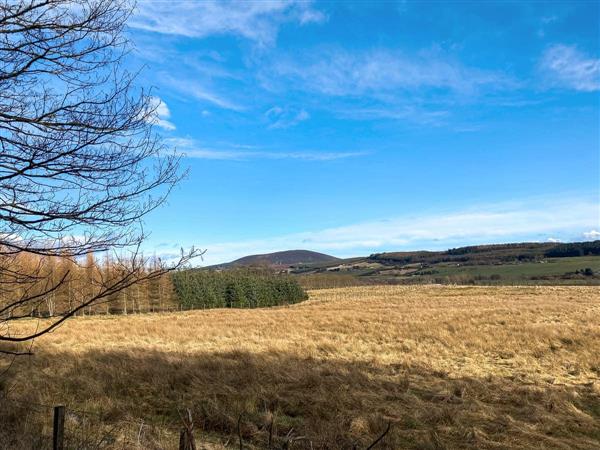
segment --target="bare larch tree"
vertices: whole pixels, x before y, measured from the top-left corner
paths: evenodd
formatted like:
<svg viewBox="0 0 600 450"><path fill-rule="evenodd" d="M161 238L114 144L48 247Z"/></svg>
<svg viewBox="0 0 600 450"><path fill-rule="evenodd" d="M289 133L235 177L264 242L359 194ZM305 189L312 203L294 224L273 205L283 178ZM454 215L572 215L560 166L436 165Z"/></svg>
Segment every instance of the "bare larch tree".
<svg viewBox="0 0 600 450"><path fill-rule="evenodd" d="M130 47L124 27L135 6L125 0L0 0L0 336L1 352L24 352L18 343L25 343L52 330L69 317L91 305L114 298L114 294L134 284L160 275L187 262L196 252L183 253L176 263L153 265L152 271L138 249L144 238L141 218L160 204L180 177L178 158L167 152L154 130L156 99L135 84L135 74L125 68ZM52 274L24 263L23 255L37 255L40 261L61 258L79 265L86 255L108 251L121 256L113 277L100 279L75 302L52 308L53 317L33 331L17 334L11 328L13 321L33 313L70 279L70 270ZM123 257L123 249L128 249L127 257Z"/></svg>

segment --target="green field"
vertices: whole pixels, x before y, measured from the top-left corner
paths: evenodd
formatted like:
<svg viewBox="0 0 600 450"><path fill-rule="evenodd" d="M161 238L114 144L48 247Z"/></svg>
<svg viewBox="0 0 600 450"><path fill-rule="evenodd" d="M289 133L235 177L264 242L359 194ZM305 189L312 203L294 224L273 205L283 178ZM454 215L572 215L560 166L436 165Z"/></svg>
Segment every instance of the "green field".
<svg viewBox="0 0 600 450"><path fill-rule="evenodd" d="M600 257L594 256L584 257L552 258L537 262L516 263L510 264L464 266L453 264L440 264L433 266L430 270L436 273L429 275L415 275L414 277L422 278L463 276L476 278L481 277L502 283L513 283L551 281L537 278L542 277L552 277L553 282L573 284L600 284L600 279L593 277L574 277L566 278L566 274L573 273L590 267L594 273L600 273ZM493 275L500 276L499 280L492 280Z"/></svg>
<svg viewBox="0 0 600 450"><path fill-rule="evenodd" d="M308 288L336 287L371 284L459 284L528 285L532 284L559 285L600 285L600 256L580 256L578 257L544 258L534 261L520 262L516 260L509 262L498 262L482 264L451 262L399 264L378 264L374 267L357 266L355 261L345 267L324 269L312 273L298 272L301 284ZM588 268L588 276L582 273Z"/></svg>
<svg viewBox="0 0 600 450"><path fill-rule="evenodd" d="M600 285L600 240L592 241L563 243L545 242L531 242L478 245L454 248L441 251L402 251L375 253L367 256L342 259L319 253L298 250L251 256L213 268L217 270L230 270L240 265L240 261L249 261L249 267L255 267L268 271L289 274L297 278L304 288L313 289L380 284L446 284L517 285L521 284L536 285Z"/></svg>

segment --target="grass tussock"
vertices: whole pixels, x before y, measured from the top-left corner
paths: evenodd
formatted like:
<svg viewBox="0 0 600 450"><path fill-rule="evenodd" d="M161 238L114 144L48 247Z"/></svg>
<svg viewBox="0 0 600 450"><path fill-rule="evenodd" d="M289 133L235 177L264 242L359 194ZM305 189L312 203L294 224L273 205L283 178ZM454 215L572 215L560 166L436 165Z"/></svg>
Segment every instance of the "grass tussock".
<svg viewBox="0 0 600 450"><path fill-rule="evenodd" d="M274 446L284 446L286 435L298 438L291 448L364 448L392 421L393 427L378 448L450 449L455 448L568 448L591 449L600 447L600 291L591 287L489 287L377 286L311 291L309 301L288 307L248 310L214 310L112 317L78 317L56 332L36 342L36 357L19 360L2 382L14 402L0 400L0 441L7 448L49 448L50 418L44 411L32 412L34 404L63 404L98 415L96 432L115 426L103 445L115 448L176 448L180 422L178 408L190 408L196 423L197 436L207 448L237 447L238 419L246 448L266 448L271 422ZM71 429L81 429L84 419L71 418Z"/></svg>

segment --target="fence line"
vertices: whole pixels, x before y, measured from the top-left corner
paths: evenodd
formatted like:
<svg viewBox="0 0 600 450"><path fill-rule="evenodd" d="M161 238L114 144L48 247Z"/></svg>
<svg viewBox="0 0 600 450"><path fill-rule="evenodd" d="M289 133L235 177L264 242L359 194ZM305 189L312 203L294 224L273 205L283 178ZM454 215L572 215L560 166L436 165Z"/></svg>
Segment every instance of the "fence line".
<svg viewBox="0 0 600 450"><path fill-rule="evenodd" d="M65 450L70 448L83 449L99 449L115 444L120 440L117 433L123 429L123 424L133 425L132 432L137 433L132 442L126 439L121 444L132 444L140 449L144 448L146 433L148 429L162 434L165 430L172 433L172 440L178 439L178 450L196 450L196 439L194 435L194 422L191 409L177 410L181 423L173 424L152 425L143 418L138 420L119 419L113 423L108 423L106 415L99 412L72 408L65 405L51 405L26 401L22 401L4 396L0 398L0 402L5 401L23 406L38 413L44 412L47 419L52 418L52 450ZM305 436L295 436L291 431L279 439L282 443L282 447L274 447L273 442L273 434L274 418L272 417L267 429L269 434L267 448L271 450L282 449L289 449L296 442L306 441L312 450L313 445L311 440ZM382 442L393 425L389 422L384 432L371 442L365 449L373 449ZM237 420L237 438L240 450L245 449L241 429L243 421L243 413ZM86 416L94 417L101 420L102 428L86 422ZM158 448L155 441L147 441L154 448ZM39 443L43 442L43 436L40 436ZM358 446L354 446L352 450L358 450Z"/></svg>

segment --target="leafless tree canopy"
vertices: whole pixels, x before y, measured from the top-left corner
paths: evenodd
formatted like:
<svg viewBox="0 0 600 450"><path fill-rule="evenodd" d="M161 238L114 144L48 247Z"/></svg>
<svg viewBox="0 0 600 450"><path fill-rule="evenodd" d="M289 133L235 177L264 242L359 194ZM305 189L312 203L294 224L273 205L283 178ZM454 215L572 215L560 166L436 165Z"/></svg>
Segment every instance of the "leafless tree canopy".
<svg viewBox="0 0 600 450"><path fill-rule="evenodd" d="M49 283L36 272L22 270L18 260L22 254L34 254L42 258L73 258L94 252L139 246L144 237L140 223L142 217L162 203L179 176L177 157L169 154L154 133L152 125L156 104L148 93L134 84L135 74L125 68L128 45L123 30L134 5L125 0L0 0L0 276L2 283L0 306L0 341L28 340L34 335L13 337L7 329L8 321L27 313L25 305L32 307L65 280ZM157 271L140 273L146 261L135 253L124 263L119 276L74 307L61 311L61 320L83 305L100 300L140 278L166 270L162 265ZM28 283L37 286L37 293L22 287ZM15 299L14 295L18 290L24 292ZM181 263L193 255L184 255Z"/></svg>

